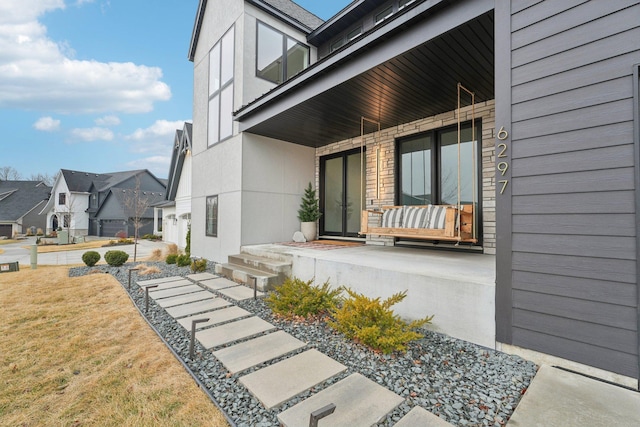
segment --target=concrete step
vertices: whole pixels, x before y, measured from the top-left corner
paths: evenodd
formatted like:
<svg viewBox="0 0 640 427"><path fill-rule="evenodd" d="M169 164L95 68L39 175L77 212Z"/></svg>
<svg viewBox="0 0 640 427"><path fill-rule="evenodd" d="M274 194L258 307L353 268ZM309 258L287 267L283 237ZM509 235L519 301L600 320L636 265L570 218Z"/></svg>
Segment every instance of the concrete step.
<svg viewBox="0 0 640 427"><path fill-rule="evenodd" d="M184 286L174 287L163 289L158 290L157 288L149 289L149 296L155 300L159 300L165 298L197 292L201 291L204 289L198 285L194 284Z"/></svg>
<svg viewBox="0 0 640 427"><path fill-rule="evenodd" d="M152 286L156 286L149 290L150 293L156 291L165 289L169 289L187 286L189 285L193 285L193 282L185 279L175 281L167 282L161 282L149 284L144 284L139 286L144 290L147 287Z"/></svg>
<svg viewBox="0 0 640 427"><path fill-rule="evenodd" d="M434 414L421 407L415 407L395 424L394 427L413 427L417 426L432 427L452 427L453 425Z"/></svg>
<svg viewBox="0 0 640 427"><path fill-rule="evenodd" d="M259 337L213 352L213 355L233 374L282 356L288 353L301 348L307 345L284 331L278 331L264 336Z"/></svg>
<svg viewBox="0 0 640 427"><path fill-rule="evenodd" d="M242 285L238 285L238 286L226 288L218 290L218 292L236 301L241 301L255 297L254 296L254 290ZM260 291L256 292L258 298L261 298L265 296L265 293Z"/></svg>
<svg viewBox="0 0 640 427"><path fill-rule="evenodd" d="M346 370L345 366L320 352L315 349L311 349L287 359L244 376L238 380L268 409L275 407L301 393ZM307 424L309 415L307 413Z"/></svg>
<svg viewBox="0 0 640 427"><path fill-rule="evenodd" d="M232 304L222 298L213 298L179 305L174 307L166 308L167 313L176 319L186 316L192 315L230 306Z"/></svg>
<svg viewBox="0 0 640 427"><path fill-rule="evenodd" d="M207 322L198 323L196 326L196 330L198 330L221 323L246 317L251 315L251 313L237 306L232 306L230 307L193 315L179 319L177 322L190 332L193 320L198 319L209 318Z"/></svg>
<svg viewBox="0 0 640 427"><path fill-rule="evenodd" d="M286 427L309 425L310 413L332 403L336 405L334 413L322 419L319 424L336 427L370 426L380 422L393 410L404 401L402 397L359 374L355 373L311 397L279 414L278 418L282 425Z"/></svg>
<svg viewBox="0 0 640 427"><path fill-rule="evenodd" d="M263 291L270 290L274 286L281 283L283 279L278 275L247 267L227 263L225 264L216 264L215 268L216 273L236 282L248 285L253 286L253 282L251 277L255 277L258 290Z"/></svg>
<svg viewBox="0 0 640 427"><path fill-rule="evenodd" d="M187 294L164 298L157 300L156 302L160 307L166 308L180 305L197 301L209 299L213 299L214 296L209 291L201 290L202 291Z"/></svg>
<svg viewBox="0 0 640 427"><path fill-rule="evenodd" d="M186 277L194 281L200 281L204 280L217 278L218 276L215 275L210 273L204 272L202 273L198 273L187 275Z"/></svg>
<svg viewBox="0 0 640 427"><path fill-rule="evenodd" d="M162 283L167 282L173 282L177 281L184 280L183 277L179 276L168 276L170 277L158 278L160 279L141 280L137 280L136 283L140 286L142 287L154 284Z"/></svg>
<svg viewBox="0 0 640 427"><path fill-rule="evenodd" d="M219 278L200 281L199 283L209 289L214 290L218 290L231 287L240 286L239 284L223 277L217 277Z"/></svg>
<svg viewBox="0 0 640 427"><path fill-rule="evenodd" d="M235 255L228 255L228 263L231 264L258 270L278 275L289 276L291 273L292 261L284 261L276 259L268 258L247 253L242 253Z"/></svg>
<svg viewBox="0 0 640 427"><path fill-rule="evenodd" d="M244 254L248 254L264 258L285 262L292 263L293 257L290 253L288 253L289 248L280 245L268 244L261 245L242 246L239 251Z"/></svg>
<svg viewBox="0 0 640 427"><path fill-rule="evenodd" d="M201 344L207 349L213 348L259 334L268 331L275 329L273 325L257 317L252 317L244 319L196 332L196 337Z"/></svg>

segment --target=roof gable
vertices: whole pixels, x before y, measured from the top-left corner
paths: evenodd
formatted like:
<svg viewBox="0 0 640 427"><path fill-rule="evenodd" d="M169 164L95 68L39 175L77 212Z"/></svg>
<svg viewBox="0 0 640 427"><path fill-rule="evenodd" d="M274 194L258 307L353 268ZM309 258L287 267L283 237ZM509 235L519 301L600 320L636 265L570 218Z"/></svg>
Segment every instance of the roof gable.
<svg viewBox="0 0 640 427"><path fill-rule="evenodd" d="M307 10L290 0L244 0L263 10L287 24L307 34L308 34L321 25L324 21ZM193 61L194 59L207 4L207 0L199 0L188 55L188 60Z"/></svg>
<svg viewBox="0 0 640 427"><path fill-rule="evenodd" d="M50 197L51 187L45 185L39 181L0 181L0 220L11 221L15 221L24 216L45 200Z"/></svg>

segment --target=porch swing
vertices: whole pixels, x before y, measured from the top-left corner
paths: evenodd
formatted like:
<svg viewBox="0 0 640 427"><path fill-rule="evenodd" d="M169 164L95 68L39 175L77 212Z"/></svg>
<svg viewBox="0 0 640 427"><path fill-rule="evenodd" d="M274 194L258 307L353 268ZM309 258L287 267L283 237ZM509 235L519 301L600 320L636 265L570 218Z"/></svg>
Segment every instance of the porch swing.
<svg viewBox="0 0 640 427"><path fill-rule="evenodd" d="M379 209L372 209L362 210L360 235L373 235L400 238L455 242L477 243L476 211L476 160L475 93L458 83L457 88L457 203L453 205L422 205L400 206L383 206ZM465 92L471 96L472 120L472 204L462 204L461 197L461 91ZM369 227L369 216L378 217L374 222L381 225ZM379 154L376 160L376 180L379 180ZM376 182L377 192L380 184Z"/></svg>

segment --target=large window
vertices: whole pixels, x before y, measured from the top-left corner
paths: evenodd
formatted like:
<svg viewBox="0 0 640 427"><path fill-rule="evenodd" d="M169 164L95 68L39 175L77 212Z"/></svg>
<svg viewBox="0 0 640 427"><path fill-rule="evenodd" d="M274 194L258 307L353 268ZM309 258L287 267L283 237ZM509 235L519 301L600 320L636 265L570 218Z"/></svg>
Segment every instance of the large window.
<svg viewBox="0 0 640 427"><path fill-rule="evenodd" d="M472 136L471 122L464 124L461 128L461 136L460 153L458 153L458 137L457 126L432 131L398 141L399 165L399 180L398 203L405 205L447 204L458 204L458 192L460 192L460 203L469 204L479 200L479 187L478 182L479 162L478 147ZM477 140L481 134L481 126L477 123L475 135ZM460 186L458 189L458 158L460 166Z"/></svg>
<svg viewBox="0 0 640 427"><path fill-rule="evenodd" d="M275 83L281 83L295 75L306 68L309 64L309 47L293 39L261 22L257 22L257 46L256 75Z"/></svg>
<svg viewBox="0 0 640 427"><path fill-rule="evenodd" d="M206 199L206 236L218 237L218 195L208 196Z"/></svg>
<svg viewBox="0 0 640 427"><path fill-rule="evenodd" d="M59 193L58 198L59 199L58 202L59 205L65 205L66 203L66 193Z"/></svg>
<svg viewBox="0 0 640 427"><path fill-rule="evenodd" d="M234 60L234 26L214 45L209 54L209 89L208 144L210 146L231 136L233 132L233 82Z"/></svg>

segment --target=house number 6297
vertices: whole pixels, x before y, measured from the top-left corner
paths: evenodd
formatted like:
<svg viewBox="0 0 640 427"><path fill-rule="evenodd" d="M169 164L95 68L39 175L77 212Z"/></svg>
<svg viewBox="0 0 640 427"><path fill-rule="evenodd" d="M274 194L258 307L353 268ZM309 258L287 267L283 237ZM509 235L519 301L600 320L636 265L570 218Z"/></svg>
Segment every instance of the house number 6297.
<svg viewBox="0 0 640 427"><path fill-rule="evenodd" d="M508 158L506 153L508 148L506 143L502 142L497 145L497 159ZM509 164L508 161L499 161L497 165L497 170L502 174L500 175L504 177L509 168ZM508 137L508 132L502 126L497 134L497 138L502 141ZM503 194L508 184L509 180L507 179L497 181L502 185L500 190L500 194Z"/></svg>

